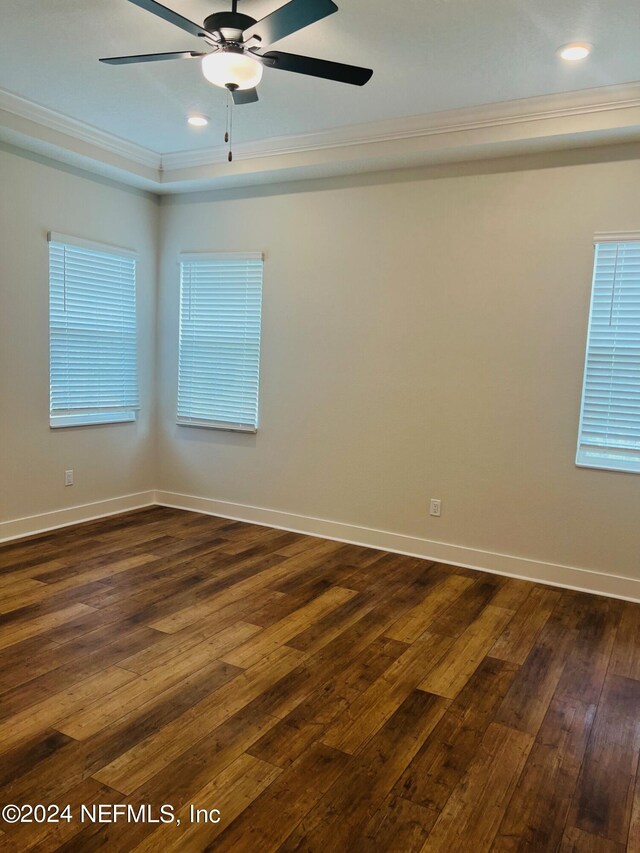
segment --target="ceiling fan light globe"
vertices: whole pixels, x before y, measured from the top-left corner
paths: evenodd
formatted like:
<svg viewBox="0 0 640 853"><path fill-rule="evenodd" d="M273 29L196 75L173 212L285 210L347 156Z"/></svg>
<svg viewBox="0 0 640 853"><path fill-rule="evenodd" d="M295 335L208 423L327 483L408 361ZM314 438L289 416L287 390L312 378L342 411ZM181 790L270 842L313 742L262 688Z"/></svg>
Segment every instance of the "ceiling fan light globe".
<svg viewBox="0 0 640 853"><path fill-rule="evenodd" d="M262 79L263 67L258 61L240 51L219 50L204 57L202 61L202 69L204 77L214 85L224 88L230 85L241 90L255 88Z"/></svg>

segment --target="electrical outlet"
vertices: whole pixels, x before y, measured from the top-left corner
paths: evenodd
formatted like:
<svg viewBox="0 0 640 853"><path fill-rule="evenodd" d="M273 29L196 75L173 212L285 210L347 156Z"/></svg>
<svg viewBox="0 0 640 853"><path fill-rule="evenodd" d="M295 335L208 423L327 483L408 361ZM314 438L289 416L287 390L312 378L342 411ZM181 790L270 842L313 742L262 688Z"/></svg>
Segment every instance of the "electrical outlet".
<svg viewBox="0 0 640 853"><path fill-rule="evenodd" d="M73 469L65 470L64 481L65 486L72 486L74 483L74 473Z"/></svg>
<svg viewBox="0 0 640 853"><path fill-rule="evenodd" d="M430 499L430 515L434 517L441 517L441 499Z"/></svg>

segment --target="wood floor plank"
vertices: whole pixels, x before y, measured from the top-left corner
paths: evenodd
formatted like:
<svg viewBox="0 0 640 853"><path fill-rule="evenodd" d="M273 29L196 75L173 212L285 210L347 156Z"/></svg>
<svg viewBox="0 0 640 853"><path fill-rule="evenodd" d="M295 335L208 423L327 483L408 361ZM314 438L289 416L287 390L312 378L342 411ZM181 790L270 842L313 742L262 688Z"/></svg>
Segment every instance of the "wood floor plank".
<svg viewBox="0 0 640 853"><path fill-rule="evenodd" d="M435 668L447 653L454 642L451 638L440 635L426 635L411 645L365 692L360 695L332 725L322 737L323 743L348 753L354 753L366 743L384 724L424 678L426 673Z"/></svg>
<svg viewBox="0 0 640 853"><path fill-rule="evenodd" d="M49 572L37 575L38 578L45 582L50 593L68 589L95 581L104 581L112 578L116 575L154 563L155 555L148 553L142 553L137 555L129 556L116 560L111 559L107 560L102 556L93 561L99 565L92 567L86 563L81 570L72 565L65 571L64 575L59 572Z"/></svg>
<svg viewBox="0 0 640 853"><path fill-rule="evenodd" d="M426 841L430 827L430 815L425 808L391 793L382 806L370 819L363 829L358 844L358 850L362 853L378 853L383 850L387 853L418 853Z"/></svg>
<svg viewBox="0 0 640 853"><path fill-rule="evenodd" d="M320 738L324 727L320 724L306 723L298 726L294 726L285 720L278 720L276 725L248 749L248 753L283 769L288 767L307 749Z"/></svg>
<svg viewBox="0 0 640 853"><path fill-rule="evenodd" d="M563 837L561 845L558 849L559 853L626 853L635 853L635 849L609 840L580 830L570 826Z"/></svg>
<svg viewBox="0 0 640 853"><path fill-rule="evenodd" d="M261 589L227 603L217 611L211 612L196 621L192 622L174 633L159 632L165 634L166 642L160 641L156 651L167 650L173 647L177 648L183 641L188 644L191 639L206 640L240 622L255 624L249 622L255 609L274 597L282 594L266 589ZM155 657L151 649L144 665L151 669L155 664Z"/></svg>
<svg viewBox="0 0 640 853"><path fill-rule="evenodd" d="M197 742L195 748L182 753L136 790L138 796L149 801L170 801L180 807L188 802L192 802L198 791L258 742L278 723L277 719L266 715L258 716L246 707L228 719L210 735Z"/></svg>
<svg viewBox="0 0 640 853"><path fill-rule="evenodd" d="M120 661L119 666L132 672L142 675L160 667L173 666L177 659L200 646L206 646L209 657L218 658L225 653L235 648L260 631L258 626L240 620L218 631L218 625L210 625L197 632L191 632L183 637L172 635Z"/></svg>
<svg viewBox="0 0 640 853"><path fill-rule="evenodd" d="M16 851L33 851L33 853L52 853L61 849L73 849L77 842L77 836L82 832L82 824L79 818L80 809L83 805L90 809L92 806L102 804L107 806L119 802L120 794L88 778L70 789L65 800L65 805L69 805L74 818L71 822L63 821L56 823L21 823L13 825L4 840L3 844L0 840L0 853L16 853Z"/></svg>
<svg viewBox="0 0 640 853"><path fill-rule="evenodd" d="M379 636L362 649L358 649L354 637L354 655L343 667L334 666L331 672L326 672L324 678L315 680L306 693L305 697L284 717L285 721L297 727L307 724L318 724L325 728L344 712L358 696L375 682L400 656L408 648L405 644ZM340 658L336 646L335 659Z"/></svg>
<svg viewBox="0 0 640 853"><path fill-rule="evenodd" d="M106 695L101 697L91 704L73 712L56 723L56 729L77 740L87 739L155 697L161 697L165 692L178 685L186 687L190 684L190 678L212 663L213 656L208 645L203 645L174 660L170 667L161 666L141 676L135 676ZM223 662L215 662L217 669L224 670ZM226 671L233 675L234 668L229 666Z"/></svg>
<svg viewBox="0 0 640 853"><path fill-rule="evenodd" d="M0 702L0 719L4 719L19 711L23 711L40 701L70 688L75 684L97 674L111 666L119 665L120 661L129 654L154 643L161 634L145 627L123 625L115 636L110 633L105 637L103 630L98 631L99 637L88 634L76 641L53 647L47 656L39 658L34 668L31 663L20 672L20 683L5 691Z"/></svg>
<svg viewBox="0 0 640 853"><path fill-rule="evenodd" d="M406 643L411 643L418 639L444 611L448 609L465 590L474 583L471 579L455 575L451 575L443 580L437 587L426 595L423 601L403 616L387 630L386 635L391 638Z"/></svg>
<svg viewBox="0 0 640 853"><path fill-rule="evenodd" d="M487 657L446 712L433 735L424 745L399 779L394 792L426 809L423 816L428 818L427 829L430 830L452 794L463 778L477 755L484 736L513 680L516 673L516 667L512 664Z"/></svg>
<svg viewBox="0 0 640 853"><path fill-rule="evenodd" d="M228 853L413 853L421 850L454 853L640 853L640 606L343 543L162 507L152 507L49 532L0 546L0 803L121 803L135 808L171 803L182 823L170 826L141 822L0 825L0 850L9 853L130 853L135 850ZM220 824L190 823L190 804L221 810Z"/></svg>
<svg viewBox="0 0 640 853"><path fill-rule="evenodd" d="M24 649L24 653L21 657L23 661L21 665L13 664L0 667L0 693L4 693L55 669L76 658L84 653L71 646L63 647L58 644L51 642L42 643L41 638L32 638L38 641L38 644ZM11 648L16 649L25 644L19 644Z"/></svg>
<svg viewBox="0 0 640 853"><path fill-rule="evenodd" d="M10 784L12 780L26 773L60 749L64 746L72 743L72 739L61 733L51 728L45 728L30 739L24 741L13 747L3 743L2 760L0 766L0 787Z"/></svg>
<svg viewBox="0 0 640 853"><path fill-rule="evenodd" d="M558 695L568 699L578 699L587 703L598 703L610 663L621 614L622 602L615 600L599 598L594 601L589 596L580 595L573 598L579 602L579 618L577 625L578 637L564 668L557 690Z"/></svg>
<svg viewBox="0 0 640 853"><path fill-rule="evenodd" d="M579 637L577 627L580 616L571 597L564 597L539 634L529 654L514 680L496 716L496 721L535 736L547 712L570 656Z"/></svg>
<svg viewBox="0 0 640 853"><path fill-rule="evenodd" d="M629 833L628 842L628 851L640 850L640 765L636 775L636 780Z"/></svg>
<svg viewBox="0 0 640 853"><path fill-rule="evenodd" d="M49 728L53 727L71 711L80 711L93 703L96 695L108 694L113 690L136 678L133 674L113 666L58 693L49 696L38 703L16 714L0 723L0 741L4 749Z"/></svg>
<svg viewBox="0 0 640 853"><path fill-rule="evenodd" d="M303 703L321 688L324 694L333 687L344 688L353 696L360 689L350 690L349 678L355 674L350 665L361 655L368 660L370 647L382 634L393 618L390 614L398 607L402 608L398 601L397 606L387 604L381 613L367 613L351 627L341 633L326 645L313 653L306 651L298 667L290 672L255 699L254 704L258 710L286 719ZM394 649L401 647L400 655L407 646L390 640L384 649L393 656ZM374 672L386 655L370 660L374 667L369 674ZM355 669L365 680L367 676L357 661Z"/></svg>
<svg viewBox="0 0 640 853"><path fill-rule="evenodd" d="M356 595L355 591L338 587L332 587L309 603L282 620L274 626L264 630L230 652L226 653L222 659L233 665L244 667L249 667L256 663L268 653L276 649L298 634L311 622L322 617Z"/></svg>
<svg viewBox="0 0 640 853"><path fill-rule="evenodd" d="M290 837L281 850L294 851L324 851L328 849L346 850L355 849L372 813L380 807L403 771L439 722L449 702L441 697L415 690L411 693L378 733L350 763L313 810Z"/></svg>
<svg viewBox="0 0 640 853"><path fill-rule="evenodd" d="M470 626L497 594L504 581L499 577L483 576L476 580L458 597L453 607L454 601L438 619L433 622L430 629L432 633L440 633L457 638Z"/></svg>
<svg viewBox="0 0 640 853"><path fill-rule="evenodd" d="M199 853L212 843L278 776L281 772L278 768L245 753L233 762L193 797L198 809L208 811L215 809L220 813L220 823L199 823L191 819L192 803L176 813L180 824L169 827L161 827L133 849L138 853L156 853L160 848L167 853Z"/></svg>
<svg viewBox="0 0 640 853"><path fill-rule="evenodd" d="M235 853L239 851L259 850L263 853L278 850L295 827L322 797L344 770L349 759L342 753L320 744L315 744L275 780L219 837L215 847L216 853Z"/></svg>
<svg viewBox="0 0 640 853"><path fill-rule="evenodd" d="M16 607L24 606L30 603L34 592L35 592L37 601L37 594L47 590L47 585L41 581L28 577L21 578L15 575L6 575L0 578L0 614L8 612Z"/></svg>
<svg viewBox="0 0 640 853"><path fill-rule="evenodd" d="M46 614L16 625L9 624L5 626L0 624L0 650L34 636L45 633L51 629L72 622L76 617L87 615L94 616L93 608L80 604L75 604L50 613Z"/></svg>
<svg viewBox="0 0 640 853"><path fill-rule="evenodd" d="M160 584L150 590L143 590L132 596L120 591L111 603L100 603L101 613L125 614L166 633L174 633L182 628L223 609L226 605L239 603L240 596L231 594L230 590L244 580L247 593L265 586L263 571L280 563L281 559L274 555L258 558L245 558L236 566L231 565L234 558L216 555L197 559L196 575Z"/></svg>
<svg viewBox="0 0 640 853"><path fill-rule="evenodd" d="M628 837L640 751L640 682L611 674L607 680L595 717L591 734L582 766L567 824L585 832L605 838L612 842L625 845Z"/></svg>
<svg viewBox="0 0 640 853"><path fill-rule="evenodd" d="M551 615L560 597L560 592L545 588L533 589L499 637L490 651L492 657L509 661L516 664L523 664L527 657L539 633Z"/></svg>
<svg viewBox="0 0 640 853"><path fill-rule="evenodd" d="M279 648L248 669L188 711L181 717L134 747L126 753L96 773L94 778L126 794L132 792L178 756L220 725L286 672L294 668L300 660L301 652L288 648Z"/></svg>
<svg viewBox="0 0 640 853"><path fill-rule="evenodd" d="M35 767L25 767L24 759L20 762L22 768L9 776L0 790L0 801L28 801L35 788L43 801L60 802L67 790L95 773L187 712L233 677L234 670L230 665L216 661L160 698L150 700L88 741L80 742L61 736L64 740L55 744L53 749L41 759ZM239 732L231 727L233 732L232 743L226 745L225 755L232 754L231 761L275 722L275 718L261 719L243 719L243 730ZM178 786L178 777L172 775L168 780L172 792ZM215 737L206 742L206 748L217 743ZM199 751L206 752L204 744L199 743ZM220 733L228 731L228 727L221 726Z"/></svg>
<svg viewBox="0 0 640 853"><path fill-rule="evenodd" d="M539 588L526 581L515 578L504 578L502 584L491 599L491 603L496 606L517 611L534 589Z"/></svg>
<svg viewBox="0 0 640 853"><path fill-rule="evenodd" d="M568 813L593 722L596 706L568 700L554 700L543 722L503 819L492 850L498 853L533 851L556 851L561 844Z"/></svg>
<svg viewBox="0 0 640 853"><path fill-rule="evenodd" d="M128 801L136 803L170 803L178 811L194 802L199 792L243 754L248 746L261 737L276 721L272 718L260 718L248 714L243 710L219 727L213 735L200 741L194 749L186 751L159 773L150 779L129 797L125 797L118 791L119 802ZM125 825L87 826L77 837L73 850L89 853L94 850L103 850L127 853L145 840L156 828L151 824L129 823ZM104 735L98 736L104 740Z"/></svg>
<svg viewBox="0 0 640 853"><path fill-rule="evenodd" d="M513 611L487 605L480 614L459 637L439 662L426 676L420 684L420 689L452 699L455 698L478 667L504 629L513 618Z"/></svg>
<svg viewBox="0 0 640 853"><path fill-rule="evenodd" d="M454 850L465 850L467 845L473 844L474 853L482 853L490 850L509 802L514 787L521 773L533 741L532 736L492 722L486 732L477 755L462 783L456 788L446 804L422 848L425 853L449 853Z"/></svg>
<svg viewBox="0 0 640 853"><path fill-rule="evenodd" d="M337 638L345 631L354 625L375 608L376 604L375 600L371 595L360 593L350 598L329 613L312 623L287 641L287 645L305 651L311 655L323 648Z"/></svg>
<svg viewBox="0 0 640 853"><path fill-rule="evenodd" d="M637 605L626 602L621 605L622 613L611 658L610 671L614 674L640 681L640 643L638 639L640 635L640 609Z"/></svg>
<svg viewBox="0 0 640 853"><path fill-rule="evenodd" d="M226 606L235 604L244 597L257 591L269 586L271 582L286 575L289 568L288 562L297 558L290 558L286 560L269 558L261 562L254 562L249 566L248 577L229 584L222 591L194 604L188 604L172 613L149 622L150 626L167 633L175 633L184 628L223 610Z"/></svg>

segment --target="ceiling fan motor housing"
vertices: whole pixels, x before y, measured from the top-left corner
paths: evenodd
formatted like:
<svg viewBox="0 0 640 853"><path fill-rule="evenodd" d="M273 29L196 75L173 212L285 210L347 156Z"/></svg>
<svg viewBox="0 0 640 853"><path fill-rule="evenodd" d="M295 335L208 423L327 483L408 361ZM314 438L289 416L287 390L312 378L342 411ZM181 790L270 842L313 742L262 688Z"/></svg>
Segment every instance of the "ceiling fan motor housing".
<svg viewBox="0 0 640 853"><path fill-rule="evenodd" d="M211 15L206 18L204 22L204 27L208 32L215 33L220 33L225 41L241 44L243 32L251 26L256 23L255 19L243 13L222 11Z"/></svg>

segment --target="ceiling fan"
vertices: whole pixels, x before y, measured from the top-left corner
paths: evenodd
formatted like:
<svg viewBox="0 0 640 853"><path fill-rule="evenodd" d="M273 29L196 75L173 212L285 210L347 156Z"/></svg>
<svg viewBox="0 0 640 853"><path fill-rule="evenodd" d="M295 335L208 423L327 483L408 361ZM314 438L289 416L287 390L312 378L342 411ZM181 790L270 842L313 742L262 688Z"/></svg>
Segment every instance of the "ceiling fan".
<svg viewBox="0 0 640 853"><path fill-rule="evenodd" d="M114 65L178 59L201 58L203 75L212 83L229 90L235 104L246 104L258 101L256 87L261 80L264 66L360 86L368 82L373 74L372 70L330 61L276 51L259 52L264 48L337 11L339 7L331 0L292 0L259 21L236 10L238 0L232 0L232 11L210 14L200 26L154 0L128 0L136 5L204 41L209 49L204 52L188 51L104 58L99 61Z"/></svg>

